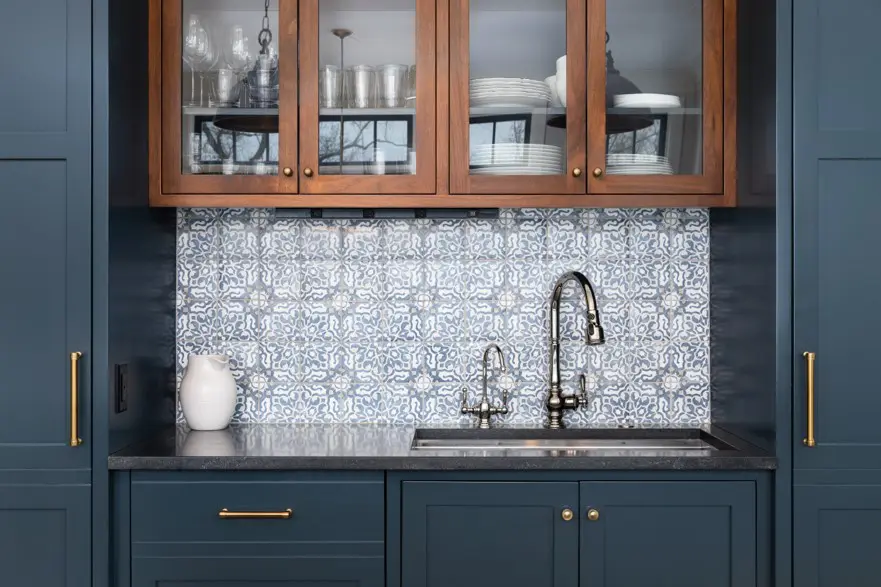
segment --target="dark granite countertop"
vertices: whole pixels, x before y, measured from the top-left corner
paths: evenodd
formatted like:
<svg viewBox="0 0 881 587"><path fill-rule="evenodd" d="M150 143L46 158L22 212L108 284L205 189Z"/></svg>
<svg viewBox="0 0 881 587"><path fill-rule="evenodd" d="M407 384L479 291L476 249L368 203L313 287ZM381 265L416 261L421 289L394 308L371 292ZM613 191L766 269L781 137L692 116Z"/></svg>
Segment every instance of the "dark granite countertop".
<svg viewBox="0 0 881 587"><path fill-rule="evenodd" d="M649 429L630 429L627 436L649 438L660 433L687 434L718 439L725 450L582 450L564 455L550 451L541 452L516 450L494 451L410 450L415 428L378 425L235 425L222 432L195 432L181 426L168 429L143 443L133 445L109 457L108 465L111 470L307 470L311 469L410 470L744 470L775 469L778 461L774 456L716 427L693 430L664 431ZM596 435L621 436L621 429L591 430Z"/></svg>

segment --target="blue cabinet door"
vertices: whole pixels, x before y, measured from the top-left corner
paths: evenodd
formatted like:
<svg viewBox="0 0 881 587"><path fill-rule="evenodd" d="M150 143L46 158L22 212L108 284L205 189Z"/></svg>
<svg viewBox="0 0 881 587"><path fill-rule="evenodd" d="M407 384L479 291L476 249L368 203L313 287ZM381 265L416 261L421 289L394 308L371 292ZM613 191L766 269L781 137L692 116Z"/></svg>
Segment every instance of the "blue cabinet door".
<svg viewBox="0 0 881 587"><path fill-rule="evenodd" d="M757 580L756 558L757 554L756 497L755 484L751 482L585 482L581 484L580 587L630 587L643 585L655 587L755 587Z"/></svg>
<svg viewBox="0 0 881 587"><path fill-rule="evenodd" d="M577 483L535 482L413 482L402 483L401 585L408 587L576 587L578 580L578 487ZM565 509L572 509L574 519L564 520L562 514Z"/></svg>
<svg viewBox="0 0 881 587"><path fill-rule="evenodd" d="M877 334L881 329L878 294L881 289L881 230L878 225L881 214L881 109L877 98L881 93L881 75L877 75L881 52L876 23L881 19L881 4L876 0L796 0L794 4L794 388L794 467L801 469L839 468L844 469L881 468L881 380L878 376ZM805 352L816 352L815 382L815 447L806 447L802 441L808 436Z"/></svg>
<svg viewBox="0 0 881 587"><path fill-rule="evenodd" d="M794 522L793 543L796 554L794 558L794 586L799 587L876 587L881 579L881 558L878 551L878 538L881 534L881 486L836 486L798 486L794 488Z"/></svg>
<svg viewBox="0 0 881 587"><path fill-rule="evenodd" d="M91 586L90 495L89 485L24 485L0 484L0 568L3 574L2 584L10 586L57 587L87 587Z"/></svg>
<svg viewBox="0 0 881 587"><path fill-rule="evenodd" d="M223 554L207 550L202 557L135 558L132 563L132 587L384 587L385 581L383 558L351 558L328 556L303 557L269 556L241 556L232 548Z"/></svg>
<svg viewBox="0 0 881 587"><path fill-rule="evenodd" d="M0 93L0 247L2 251L0 305L0 469L76 469L89 467L89 357L91 310L91 2L87 0L29 0L25 2L3 2L0 6L0 69L3 73L3 89ZM71 402L70 353L82 351L79 405ZM84 447L71 448L71 409L77 409Z"/></svg>

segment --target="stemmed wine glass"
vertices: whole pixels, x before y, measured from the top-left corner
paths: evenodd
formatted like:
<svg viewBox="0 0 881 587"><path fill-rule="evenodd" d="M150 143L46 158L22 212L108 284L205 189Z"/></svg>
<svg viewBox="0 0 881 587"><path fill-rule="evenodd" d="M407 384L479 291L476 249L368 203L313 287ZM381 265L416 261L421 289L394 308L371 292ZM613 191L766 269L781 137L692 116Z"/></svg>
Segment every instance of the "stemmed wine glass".
<svg viewBox="0 0 881 587"><path fill-rule="evenodd" d="M212 37L214 37L209 30L203 27L205 38L205 53L201 63L202 66L199 71L200 83L200 93L199 104L201 107L204 103L204 82L205 78L217 64L220 58L220 51Z"/></svg>
<svg viewBox="0 0 881 587"><path fill-rule="evenodd" d="M189 101L184 105L193 106L197 105L195 97L195 85L196 67L204 61L207 55L208 49L208 35L206 29L202 26L200 18L196 15L190 15L187 29L184 38L182 56L183 60L187 65L191 72L191 96Z"/></svg>

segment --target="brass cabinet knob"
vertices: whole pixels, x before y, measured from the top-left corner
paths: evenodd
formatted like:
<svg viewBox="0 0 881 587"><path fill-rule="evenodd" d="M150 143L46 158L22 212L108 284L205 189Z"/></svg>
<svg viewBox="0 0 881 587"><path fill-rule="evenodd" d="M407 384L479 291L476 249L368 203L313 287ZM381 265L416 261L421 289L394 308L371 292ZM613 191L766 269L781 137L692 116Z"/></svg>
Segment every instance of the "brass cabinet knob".
<svg viewBox="0 0 881 587"><path fill-rule="evenodd" d="M313 177L314 173L313 169L306 167L303 171L304 175L308 178L309 178Z"/></svg>
<svg viewBox="0 0 881 587"><path fill-rule="evenodd" d="M596 509L590 508L587 513L587 517L589 521L596 521L599 519L600 515L599 511Z"/></svg>
<svg viewBox="0 0 881 587"><path fill-rule="evenodd" d="M293 169L289 167L285 167L283 170L283 174L287 177L292 177L294 173Z"/></svg>
<svg viewBox="0 0 881 587"><path fill-rule="evenodd" d="M604 174L604 170L601 168L595 168L593 172L593 176L596 178L601 178Z"/></svg>
<svg viewBox="0 0 881 587"><path fill-rule="evenodd" d="M568 508L564 508L561 513L561 517L564 521L568 522L574 519L574 514L572 510Z"/></svg>
<svg viewBox="0 0 881 587"><path fill-rule="evenodd" d="M583 173L583 169L577 167L573 169L572 173L574 178L580 178Z"/></svg>

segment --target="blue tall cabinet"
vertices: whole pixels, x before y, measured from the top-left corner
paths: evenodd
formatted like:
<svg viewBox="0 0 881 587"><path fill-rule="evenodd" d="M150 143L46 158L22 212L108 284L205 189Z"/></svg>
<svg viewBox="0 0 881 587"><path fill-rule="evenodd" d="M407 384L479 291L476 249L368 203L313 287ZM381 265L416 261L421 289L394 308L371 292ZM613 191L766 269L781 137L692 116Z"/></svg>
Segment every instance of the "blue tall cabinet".
<svg viewBox="0 0 881 587"><path fill-rule="evenodd" d="M876 0L798 0L794 1L793 125L794 150L793 267L793 384L793 576L796 587L865 587L878 585L881 572L878 542L881 532L881 382L876 338L881 330L881 313L878 300L881 289L881 88L881 42L876 24L881 20L881 3ZM813 378L810 374L810 354L814 353Z"/></svg>
<svg viewBox="0 0 881 587"><path fill-rule="evenodd" d="M0 69L4 78L0 99L0 271L0 509L0 565L3 585L85 587L90 584L91 530L90 475L91 246L91 0L30 0L0 3ZM73 385L77 385L78 398L73 399Z"/></svg>

